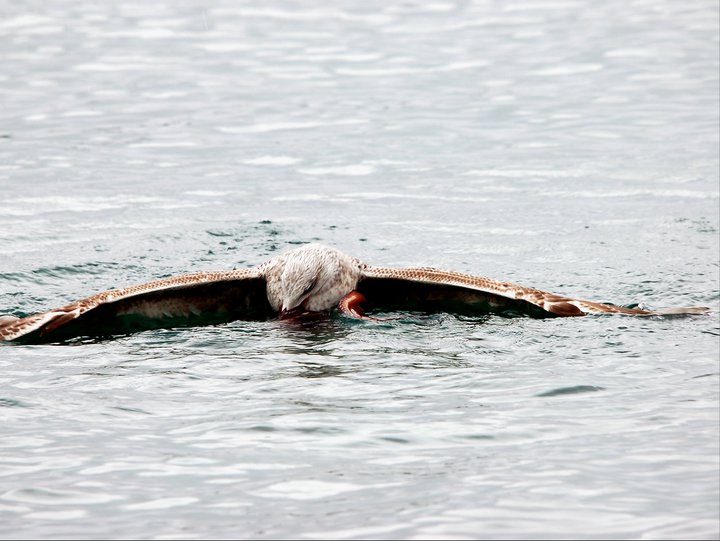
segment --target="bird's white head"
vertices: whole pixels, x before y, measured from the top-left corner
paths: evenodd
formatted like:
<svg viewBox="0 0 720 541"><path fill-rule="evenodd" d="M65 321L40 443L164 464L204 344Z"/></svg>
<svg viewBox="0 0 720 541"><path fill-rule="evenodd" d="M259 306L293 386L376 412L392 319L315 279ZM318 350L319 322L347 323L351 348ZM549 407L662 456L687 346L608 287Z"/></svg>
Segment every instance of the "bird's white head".
<svg viewBox="0 0 720 541"><path fill-rule="evenodd" d="M268 272L266 273L268 298L275 309L280 311L281 317L294 315L304 312L323 312L336 306L341 299L356 287L360 273L361 262L333 248L319 244L308 244L282 254L268 263Z"/></svg>

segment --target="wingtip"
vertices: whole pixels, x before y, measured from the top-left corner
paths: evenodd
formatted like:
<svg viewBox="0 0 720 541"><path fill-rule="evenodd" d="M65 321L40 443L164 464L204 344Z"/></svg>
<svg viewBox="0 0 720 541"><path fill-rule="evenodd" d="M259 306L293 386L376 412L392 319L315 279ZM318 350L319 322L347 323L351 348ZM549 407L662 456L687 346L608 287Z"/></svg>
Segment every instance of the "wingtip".
<svg viewBox="0 0 720 541"><path fill-rule="evenodd" d="M0 341L11 342L27 336L37 331L44 335L48 332L47 326L52 324L52 330L69 321L67 312L63 311L51 311L22 318L17 318L13 316L3 316L0 320Z"/></svg>
<svg viewBox="0 0 720 541"><path fill-rule="evenodd" d="M651 311L654 315L708 315L713 311L708 307L675 307L671 308L662 308Z"/></svg>

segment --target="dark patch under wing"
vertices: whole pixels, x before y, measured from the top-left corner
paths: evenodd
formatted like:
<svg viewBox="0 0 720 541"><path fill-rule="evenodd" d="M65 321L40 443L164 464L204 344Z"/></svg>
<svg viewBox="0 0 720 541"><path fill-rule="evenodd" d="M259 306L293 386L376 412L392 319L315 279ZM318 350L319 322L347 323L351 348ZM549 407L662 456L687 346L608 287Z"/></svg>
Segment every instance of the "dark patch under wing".
<svg viewBox="0 0 720 541"><path fill-rule="evenodd" d="M467 315L480 315L492 313L510 316L523 315L540 318L555 315L525 300L514 299L484 291L448 284L414 281L406 279L378 277L365 277L357 285L357 291L366 297L365 307L369 312L414 310L428 312L446 312Z"/></svg>

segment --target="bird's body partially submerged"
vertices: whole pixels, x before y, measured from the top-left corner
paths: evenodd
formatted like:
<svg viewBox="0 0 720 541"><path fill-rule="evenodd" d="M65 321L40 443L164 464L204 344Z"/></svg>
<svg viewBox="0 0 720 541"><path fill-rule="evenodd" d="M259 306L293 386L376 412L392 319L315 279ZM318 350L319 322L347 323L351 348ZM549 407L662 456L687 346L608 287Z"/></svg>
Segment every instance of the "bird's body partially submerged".
<svg viewBox="0 0 720 541"><path fill-rule="evenodd" d="M572 298L514 284L455 272L423 267L400 269L370 266L333 248L317 244L308 244L281 254L254 268L233 271L196 273L156 281L123 289L103 292L58 309L26 317L0 316L0 341L56 341L78 336L118 334L152 328L220 323L242 319L266 319L275 315L285 318L327 312L335 308L348 316L364 318L364 304L375 310L397 310L458 311L476 313L524 314L536 317L561 316L580 316L588 314L663 315L708 313L708 308L697 307L650 310L623 307Z"/></svg>

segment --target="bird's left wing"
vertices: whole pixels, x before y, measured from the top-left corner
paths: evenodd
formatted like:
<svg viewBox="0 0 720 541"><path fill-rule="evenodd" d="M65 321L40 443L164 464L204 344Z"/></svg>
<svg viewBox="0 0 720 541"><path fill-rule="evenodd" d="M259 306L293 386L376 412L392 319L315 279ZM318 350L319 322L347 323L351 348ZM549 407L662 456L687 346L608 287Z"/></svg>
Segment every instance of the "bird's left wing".
<svg viewBox="0 0 720 541"><path fill-rule="evenodd" d="M561 316L582 316L588 314L615 313L633 315L699 314L709 312L708 308L696 307L649 310L630 308L572 298L543 291L509 282L455 272L423 267L399 269L367 266L362 269L357 291L366 297L369 309L414 309L438 311L454 311L474 313L498 313L530 315L536 317Z"/></svg>
<svg viewBox="0 0 720 541"><path fill-rule="evenodd" d="M255 269L243 269L234 271L202 272L163 279L122 289L105 291L54 310L22 318L4 316L0 318L0 341L44 342L62 340L76 336L111 335L156 328L227 322L239 319L264 319L274 313L267 300L265 278Z"/></svg>

